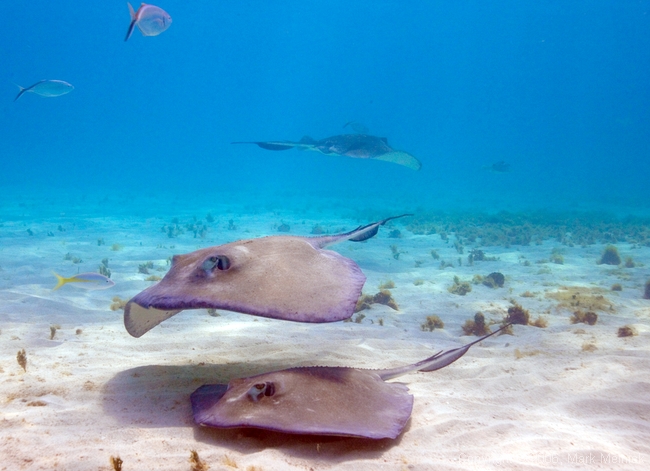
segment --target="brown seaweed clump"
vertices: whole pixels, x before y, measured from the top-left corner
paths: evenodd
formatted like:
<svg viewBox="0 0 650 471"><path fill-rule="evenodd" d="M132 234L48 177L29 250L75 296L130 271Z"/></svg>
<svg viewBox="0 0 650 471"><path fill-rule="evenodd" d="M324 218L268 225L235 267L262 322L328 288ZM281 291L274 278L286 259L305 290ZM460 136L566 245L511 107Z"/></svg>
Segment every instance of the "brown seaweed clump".
<svg viewBox="0 0 650 471"><path fill-rule="evenodd" d="M627 337L639 335L638 334L637 330L632 326L626 325L624 326L619 328L617 333L618 337Z"/></svg>
<svg viewBox="0 0 650 471"><path fill-rule="evenodd" d="M510 324L515 324L528 325L541 328L545 328L548 326L548 322L545 317L539 316L536 320L531 320L529 311L524 309L524 308L513 300L511 300L512 305L508 309L508 313L502 323L503 325Z"/></svg>
<svg viewBox="0 0 650 471"><path fill-rule="evenodd" d="M468 261L469 265L473 265L474 261L496 261L498 257L492 256L486 256L482 250L474 248L470 251L468 257Z"/></svg>
<svg viewBox="0 0 650 471"><path fill-rule="evenodd" d="M474 320L468 319L462 327L463 331L466 335L470 335L481 336L489 334L491 332L489 328L486 324L484 315L480 312L475 313Z"/></svg>
<svg viewBox="0 0 650 471"><path fill-rule="evenodd" d="M119 456L113 457L115 456L111 456L110 458L110 462L112 467L114 471L122 471L122 467L123 461Z"/></svg>
<svg viewBox="0 0 650 471"><path fill-rule="evenodd" d="M616 247L610 244L606 246L602 255L597 264L617 265L621 264L621 258Z"/></svg>
<svg viewBox="0 0 650 471"><path fill-rule="evenodd" d="M26 353L24 349L18 351L16 358L19 365L26 373L27 358Z"/></svg>
<svg viewBox="0 0 650 471"><path fill-rule="evenodd" d="M382 289L374 295L362 295L358 300L354 311L355 313L365 309L369 309L372 304L382 304L390 307L395 310L399 310L399 308L392 296L392 293L386 289Z"/></svg>
<svg viewBox="0 0 650 471"><path fill-rule="evenodd" d="M197 450L190 450L190 456L189 461L191 465L191 471L206 471L209 469L209 465L204 461L200 459Z"/></svg>
<svg viewBox="0 0 650 471"><path fill-rule="evenodd" d="M426 331L432 331L437 328L441 329L444 328L444 322L436 315L430 315L432 316L427 316L426 320L421 326L421 330Z"/></svg>
<svg viewBox="0 0 650 471"><path fill-rule="evenodd" d="M103 275L109 278L111 277L111 271L108 267L108 266L102 263L103 264L100 264L98 268L98 272L102 275Z"/></svg>
<svg viewBox="0 0 650 471"><path fill-rule="evenodd" d="M614 305L603 295L606 291L599 288L594 288L575 286L568 287L564 286L557 291L552 293L547 293L546 296L559 301L559 306L573 310L577 309L581 309L593 311L605 311L614 312Z"/></svg>
<svg viewBox="0 0 650 471"><path fill-rule="evenodd" d="M483 279L482 283L486 286L493 288L504 287L505 278L503 274L499 272L493 272Z"/></svg>
<svg viewBox="0 0 650 471"><path fill-rule="evenodd" d="M280 232L290 232L290 226L287 224L283 222L277 227L277 231Z"/></svg>
<svg viewBox="0 0 650 471"><path fill-rule="evenodd" d="M380 282L379 288L380 290L387 289L393 289L395 288L395 284L392 279L391 281L390 279L381 283Z"/></svg>
<svg viewBox="0 0 650 471"><path fill-rule="evenodd" d="M383 289L374 295L373 299L374 303L381 304L388 306L395 310L400 310L397 304L393 298L391 293L388 289Z"/></svg>
<svg viewBox="0 0 650 471"><path fill-rule="evenodd" d="M574 312L570 319L571 323L574 324L581 323L585 323L589 325L596 325L598 317L596 313L591 311L584 312L579 310Z"/></svg>
<svg viewBox="0 0 650 471"><path fill-rule="evenodd" d="M114 296L112 299L113 302L111 303L110 308L112 311L123 310L128 301L129 300L122 299L118 296Z"/></svg>
<svg viewBox="0 0 650 471"><path fill-rule="evenodd" d="M534 321L530 322L529 321L529 325L540 328L544 328L548 327L548 322L546 318L541 316L538 316Z"/></svg>
<svg viewBox="0 0 650 471"><path fill-rule="evenodd" d="M530 315L528 310L526 310L520 305L516 303L512 303L514 304L508 308L508 314L504 322L504 323L508 324L515 324L528 325L530 321Z"/></svg>
<svg viewBox="0 0 650 471"><path fill-rule="evenodd" d="M459 295L463 296L470 292L471 292L472 288L470 283L466 281L461 282L458 276L454 276L454 283L447 289L450 293Z"/></svg>

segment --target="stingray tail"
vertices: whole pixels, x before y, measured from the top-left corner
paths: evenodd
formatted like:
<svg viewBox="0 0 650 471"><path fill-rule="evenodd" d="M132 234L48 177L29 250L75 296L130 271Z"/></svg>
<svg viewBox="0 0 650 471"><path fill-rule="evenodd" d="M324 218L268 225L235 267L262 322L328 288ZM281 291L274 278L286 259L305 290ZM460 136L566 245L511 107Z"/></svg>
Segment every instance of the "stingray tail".
<svg viewBox="0 0 650 471"><path fill-rule="evenodd" d="M125 43L130 38L132 34L137 21L137 18L136 13L133 8L129 2L127 2L128 7L129 9L131 20L125 39Z"/></svg>
<svg viewBox="0 0 650 471"><path fill-rule="evenodd" d="M446 367L460 358L474 345L504 330L512 324L510 323L501 327L497 330L478 339L464 346L446 351L441 351L430 357L414 364L380 371L379 376L384 380L389 380L414 371L431 372Z"/></svg>
<svg viewBox="0 0 650 471"><path fill-rule="evenodd" d="M412 216L414 214L404 214L397 216L389 217L380 221L369 224L364 226L360 226L353 230L345 233L329 236L324 236L312 238L314 244L321 248L341 242L348 240L347 241L359 242L367 240L375 236L378 232L380 226L382 226L391 220L403 217Z"/></svg>
<svg viewBox="0 0 650 471"><path fill-rule="evenodd" d="M236 142L231 142L231 144L254 144L258 146L263 149L277 151L284 150L288 150L294 148L299 144L288 141L238 141Z"/></svg>

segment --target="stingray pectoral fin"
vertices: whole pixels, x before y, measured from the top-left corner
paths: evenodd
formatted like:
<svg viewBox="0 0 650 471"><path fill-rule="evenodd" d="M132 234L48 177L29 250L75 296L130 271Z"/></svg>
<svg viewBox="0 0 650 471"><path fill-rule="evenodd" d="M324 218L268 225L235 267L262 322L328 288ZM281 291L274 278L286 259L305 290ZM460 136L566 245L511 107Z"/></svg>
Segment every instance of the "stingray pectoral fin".
<svg viewBox="0 0 650 471"><path fill-rule="evenodd" d="M421 162L416 158L410 154L400 151L391 151L386 153L372 157L374 159L386 161L398 164L404 166L414 170L420 170L422 166Z"/></svg>
<svg viewBox="0 0 650 471"><path fill-rule="evenodd" d="M218 403L220 399L224 396L228 388L228 384L207 384L200 387L193 392L190 397L193 416L194 419L197 424L205 426L209 426L213 425L210 409Z"/></svg>
<svg viewBox="0 0 650 471"><path fill-rule="evenodd" d="M125 305L124 314L124 324L128 333L134 337L140 337L157 325L169 318L182 311L180 310L169 310L157 309L152 307L146 308L131 300Z"/></svg>

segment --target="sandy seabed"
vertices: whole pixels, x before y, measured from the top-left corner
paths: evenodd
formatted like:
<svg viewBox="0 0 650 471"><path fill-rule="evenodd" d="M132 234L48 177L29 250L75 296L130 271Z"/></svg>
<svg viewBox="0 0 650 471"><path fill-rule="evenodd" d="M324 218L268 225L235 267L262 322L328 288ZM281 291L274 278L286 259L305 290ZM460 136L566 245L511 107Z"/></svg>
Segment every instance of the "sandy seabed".
<svg viewBox="0 0 650 471"><path fill-rule="evenodd" d="M164 276L169 256L235 240L276 234L279 223L289 224L291 234L308 236L317 223L328 232L348 230L367 222L328 214L315 217L261 211L229 213L217 211L204 239L187 231L172 238L160 229L173 223L171 217L154 216L94 217L3 215L0 235L0 470L111 470L110 458L120 456L124 470L190 470L191 449L213 470L360 470L589 469L646 470L650 465L650 300L643 299L644 284L650 275L650 247L617 243L621 255L635 260L635 268L596 264L605 245L561 247L564 264L548 261L558 242L546 239L541 245L481 248L496 260L467 263L468 246L463 254L438 235L415 235L404 228L405 220L395 221L366 243L342 243L332 248L358 263L367 277L364 293L375 294L382 283L393 281L392 294L400 310L375 304L356 322L309 325L261 318L223 311L213 317L204 310L184 311L137 339L125 332L121 310L111 310L114 296L126 300L155 282L146 280L150 275ZM193 423L189 395L199 386L294 366L319 365L383 369L421 360L438 350L458 347L476 338L463 334L462 325L479 311L489 320L500 322L514 301L547 322L547 328L515 325L512 334L485 339L454 364L437 372L408 374L396 380L407 384L415 399L411 420L397 440L294 436L258 430L219 430L200 428ZM106 291L87 291L68 284L55 292L53 271L66 275L95 270L105 258L117 285ZM465 282L497 271L506 275L505 287L495 289L476 283L465 297L447 291L455 275ZM576 308L566 287L577 287L582 304L592 302L599 319L595 325L569 322ZM420 327L429 315L438 315L446 325L431 332ZM630 325L639 335L619 338L618 328ZM15 358L23 348L28 359L25 372ZM455 266L441 269L431 250ZM150 274L140 273L139 266L151 262ZM401 238L388 237L393 229L401 230ZM193 219L180 216L181 227ZM622 290L610 290L616 282Z"/></svg>

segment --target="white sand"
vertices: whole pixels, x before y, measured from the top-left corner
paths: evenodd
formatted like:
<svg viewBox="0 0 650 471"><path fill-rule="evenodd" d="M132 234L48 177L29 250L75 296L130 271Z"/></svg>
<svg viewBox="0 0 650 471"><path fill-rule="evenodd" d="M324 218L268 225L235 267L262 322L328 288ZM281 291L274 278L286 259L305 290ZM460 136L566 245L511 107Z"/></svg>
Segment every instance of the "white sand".
<svg viewBox="0 0 650 471"><path fill-rule="evenodd" d="M564 248L565 265L535 262L548 258L556 242L548 241L541 246L483 249L500 260L467 266L467 251L459 268L457 251L438 236L414 236L397 221L404 238L388 239L390 228L381 228L379 236L363 244L344 243L334 248L357 262L368 277L364 292L374 294L382 281L394 280L393 295L401 311L378 305L366 311L362 322L304 325L226 312L212 318L204 310L182 312L138 339L130 337L122 325L122 311L109 310L113 295L127 299L151 284L137 266L151 259L156 266L150 273L163 276L168 256L237 239L273 234L280 219L291 226L293 234L307 235L316 222L332 231L355 228L361 221L325 216L312 220L286 213L213 213L217 220L204 240L185 234L170 240L160 230L172 217L74 218L70 215L51 215L47 219L5 213L0 230L0 470L110 470L109 457L120 456L125 470L190 470L189 453L193 449L213 469L269 470L582 469L646 470L650 464L650 301L641 298L650 263L650 249L617 244L621 254L645 265L627 269L595 264L604 246ZM475 338L462 335L461 325L480 310L490 319L501 320L513 298L536 317L541 314L548 320L548 327L515 326L513 335L498 336L473 347L464 358L439 372L410 374L401 378L416 398L411 420L397 441L293 436L252 430L208 430L194 426L188 397L197 386L299 365L320 365L387 368L421 360L437 350L460 346ZM615 312L600 312L597 325L570 324L571 310L558 307L558 302L544 295L565 285L603 288ZM63 258L67 252L82 259L79 271L95 271L101 259L108 257L116 286L106 291L87 291L68 285L55 292L52 270L71 276L79 268ZM476 284L466 297L447 292L455 274L464 280L498 270L506 275L506 287L497 290ZM446 324L443 330L425 332L419 327L427 315L438 314ZM429 253L432 248L457 266L441 270ZM616 337L619 326L634 325L640 335L626 338ZM24 348L29 362L25 373L16 361L16 352ZM608 291L613 282L623 284L622 292ZM398 260L391 256L392 243L402 252ZM50 341L50 325L60 326ZM231 217L238 229L226 230ZM122 250L110 250L113 243L122 244ZM192 220L180 214L181 224ZM521 297L526 290L536 296Z"/></svg>

